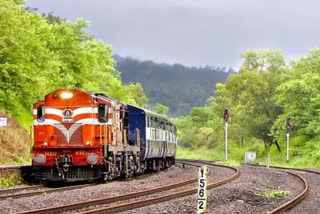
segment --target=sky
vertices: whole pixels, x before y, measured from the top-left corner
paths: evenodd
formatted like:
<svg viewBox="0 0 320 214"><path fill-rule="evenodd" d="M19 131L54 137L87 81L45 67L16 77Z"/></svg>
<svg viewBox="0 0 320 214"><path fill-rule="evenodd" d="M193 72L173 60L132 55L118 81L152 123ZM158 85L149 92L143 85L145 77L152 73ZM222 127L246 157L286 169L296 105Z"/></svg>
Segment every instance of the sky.
<svg viewBox="0 0 320 214"><path fill-rule="evenodd" d="M181 64L188 66L205 66L232 67L237 68L242 64L241 55L249 49L281 49L287 61L307 55L309 50L320 47L320 1L316 0L89 0L27 0L26 5L32 8L37 8L40 13L51 13L71 21L81 17L89 21L89 26L86 30L95 35L95 38L112 46L113 54L117 54L123 57L130 57L142 60L151 60L158 63Z"/></svg>

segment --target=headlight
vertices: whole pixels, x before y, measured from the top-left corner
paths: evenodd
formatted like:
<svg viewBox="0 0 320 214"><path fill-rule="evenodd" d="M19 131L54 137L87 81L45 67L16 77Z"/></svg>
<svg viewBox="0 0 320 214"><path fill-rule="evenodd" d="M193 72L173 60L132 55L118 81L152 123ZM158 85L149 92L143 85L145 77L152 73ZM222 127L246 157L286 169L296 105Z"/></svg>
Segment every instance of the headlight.
<svg viewBox="0 0 320 214"><path fill-rule="evenodd" d="M87 162L90 164L95 164L98 160L98 155L94 153L89 153L87 156Z"/></svg>
<svg viewBox="0 0 320 214"><path fill-rule="evenodd" d="M48 142L46 140L43 144L44 146L48 146Z"/></svg>
<svg viewBox="0 0 320 214"><path fill-rule="evenodd" d="M69 99L73 97L73 94L70 92L62 92L61 97L61 98L65 99Z"/></svg>
<svg viewBox="0 0 320 214"><path fill-rule="evenodd" d="M46 161L46 156L42 154L37 154L39 155L36 155L33 159L34 162L38 165L43 165Z"/></svg>

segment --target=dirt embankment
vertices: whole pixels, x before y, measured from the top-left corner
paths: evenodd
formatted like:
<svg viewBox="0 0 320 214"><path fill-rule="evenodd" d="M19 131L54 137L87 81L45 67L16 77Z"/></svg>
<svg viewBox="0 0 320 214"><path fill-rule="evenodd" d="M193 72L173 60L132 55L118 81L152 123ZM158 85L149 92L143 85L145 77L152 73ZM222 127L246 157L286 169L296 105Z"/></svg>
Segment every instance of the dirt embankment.
<svg viewBox="0 0 320 214"><path fill-rule="evenodd" d="M7 126L0 126L0 165L19 164L26 163L30 162L30 136L27 130L23 129L16 120L9 115L2 112L0 112L0 117L4 117L7 118Z"/></svg>

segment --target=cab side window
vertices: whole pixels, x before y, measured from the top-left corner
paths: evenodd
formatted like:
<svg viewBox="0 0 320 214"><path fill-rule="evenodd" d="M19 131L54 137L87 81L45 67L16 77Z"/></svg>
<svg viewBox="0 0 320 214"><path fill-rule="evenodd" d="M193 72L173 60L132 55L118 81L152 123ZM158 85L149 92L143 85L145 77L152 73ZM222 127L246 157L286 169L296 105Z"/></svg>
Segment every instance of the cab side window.
<svg viewBox="0 0 320 214"><path fill-rule="evenodd" d="M108 122L108 106L105 104L99 104L98 109L98 113L99 117L98 120L99 122L104 123Z"/></svg>
<svg viewBox="0 0 320 214"><path fill-rule="evenodd" d="M37 121L40 122L44 122L45 118L45 110L44 105L40 105L37 109Z"/></svg>

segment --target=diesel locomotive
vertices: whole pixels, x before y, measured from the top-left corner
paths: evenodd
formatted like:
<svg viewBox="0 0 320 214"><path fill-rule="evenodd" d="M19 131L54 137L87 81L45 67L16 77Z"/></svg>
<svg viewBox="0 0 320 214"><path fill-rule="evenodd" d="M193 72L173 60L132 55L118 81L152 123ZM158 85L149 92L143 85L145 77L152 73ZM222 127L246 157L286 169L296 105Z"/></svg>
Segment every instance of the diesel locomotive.
<svg viewBox="0 0 320 214"><path fill-rule="evenodd" d="M36 180L45 181L62 181L66 182L79 181L91 181L100 179L109 180L119 177L127 178L149 171L156 171L167 168L174 164L177 146L176 127L168 118L148 110L118 101L100 93L94 93L76 89L60 89L47 94L43 99L33 104L33 121L32 169Z"/></svg>

